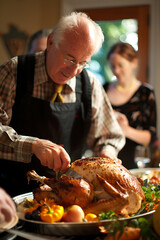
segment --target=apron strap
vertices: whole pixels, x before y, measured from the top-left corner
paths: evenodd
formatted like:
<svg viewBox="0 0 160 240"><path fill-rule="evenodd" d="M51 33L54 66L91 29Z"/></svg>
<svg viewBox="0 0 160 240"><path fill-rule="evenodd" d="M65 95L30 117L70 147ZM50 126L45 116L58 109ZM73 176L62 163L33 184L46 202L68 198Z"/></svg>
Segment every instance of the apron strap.
<svg viewBox="0 0 160 240"><path fill-rule="evenodd" d="M87 135L90 129L92 116L92 91L91 84L89 78L89 77L86 70L84 69L81 74L82 76L83 86L82 84L83 88L83 92L86 93L81 96L83 96L83 100L85 104L85 116L86 122L85 127L86 135ZM85 80L85 85L84 82L84 78Z"/></svg>
<svg viewBox="0 0 160 240"><path fill-rule="evenodd" d="M17 80L16 93L15 102L13 108L13 112L16 114L18 110L18 106L21 105L22 101L24 95L29 94L27 95L32 95L33 90L34 76L34 71L35 59L34 55L20 55L22 56L18 56L17 76ZM10 124L11 126L13 125L14 127L15 121L14 116L12 116L12 119Z"/></svg>
<svg viewBox="0 0 160 240"><path fill-rule="evenodd" d="M84 142L86 142L85 140L88 133L90 129L92 116L92 105L91 107L92 90L90 80L87 72L84 68L83 70L80 74L76 76L76 99L84 103L84 107L83 118L85 122L84 127L85 125L84 132Z"/></svg>
<svg viewBox="0 0 160 240"><path fill-rule="evenodd" d="M33 82L34 76L34 71L35 59L34 55L30 54L32 55L26 55L18 56L18 60L17 75L17 80L16 97L16 102L21 99L22 99L22 95L23 97L25 93L33 95L32 94L33 90L33 86L34 80Z"/></svg>

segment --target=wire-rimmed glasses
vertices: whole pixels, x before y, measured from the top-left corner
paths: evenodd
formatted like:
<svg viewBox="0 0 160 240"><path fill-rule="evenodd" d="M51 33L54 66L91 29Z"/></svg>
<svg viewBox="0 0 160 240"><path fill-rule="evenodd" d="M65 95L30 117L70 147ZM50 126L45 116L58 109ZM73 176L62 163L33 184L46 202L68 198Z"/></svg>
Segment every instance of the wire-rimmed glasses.
<svg viewBox="0 0 160 240"><path fill-rule="evenodd" d="M78 69L88 68L89 66L89 62L84 62L80 63L82 62L78 63L74 60L69 60L71 59L64 58L64 64L68 66L77 66Z"/></svg>

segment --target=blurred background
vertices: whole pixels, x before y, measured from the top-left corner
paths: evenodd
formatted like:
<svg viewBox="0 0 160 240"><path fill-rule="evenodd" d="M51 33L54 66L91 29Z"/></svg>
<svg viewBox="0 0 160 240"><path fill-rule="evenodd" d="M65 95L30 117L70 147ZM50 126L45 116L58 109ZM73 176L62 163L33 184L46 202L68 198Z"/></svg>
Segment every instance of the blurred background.
<svg viewBox="0 0 160 240"><path fill-rule="evenodd" d="M160 82L159 78L160 74L160 45L160 0L154 0L89 0L0 0L0 64L1 64L14 56L26 53L29 37L38 30L44 28L53 28L56 24L60 16L71 12L72 11L84 11L94 20L98 23L104 32L105 40L101 50L96 55L92 57L90 68L97 76L100 82L103 84L107 81L114 81L114 77L106 63L106 55L109 48L117 41L127 42L133 45L139 52L139 67L138 78L143 82L149 82L154 87L156 95L158 116L158 121L160 114L160 97L159 99ZM160 139L160 130L158 130L159 134Z"/></svg>

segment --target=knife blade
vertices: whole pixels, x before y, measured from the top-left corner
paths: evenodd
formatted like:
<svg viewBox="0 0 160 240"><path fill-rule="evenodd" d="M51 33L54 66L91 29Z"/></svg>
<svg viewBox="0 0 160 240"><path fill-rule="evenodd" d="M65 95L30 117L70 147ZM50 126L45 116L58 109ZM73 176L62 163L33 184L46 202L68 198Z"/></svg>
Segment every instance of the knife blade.
<svg viewBox="0 0 160 240"><path fill-rule="evenodd" d="M81 176L73 170L70 168L68 168L66 172L62 173L68 176L70 176L74 178L80 178L81 180Z"/></svg>

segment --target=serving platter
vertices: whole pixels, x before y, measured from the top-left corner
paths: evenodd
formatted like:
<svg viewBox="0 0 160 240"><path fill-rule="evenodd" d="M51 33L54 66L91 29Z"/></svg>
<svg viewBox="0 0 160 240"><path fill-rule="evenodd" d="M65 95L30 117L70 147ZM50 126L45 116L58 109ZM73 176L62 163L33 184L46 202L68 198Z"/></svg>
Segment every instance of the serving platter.
<svg viewBox="0 0 160 240"><path fill-rule="evenodd" d="M131 217L120 218L119 220L104 220L102 221L77 223L75 222L58 222L51 224L43 222L30 220L25 219L22 211L23 210L18 207L20 206L22 202L24 202L26 198L33 199L33 195L32 192L31 192L20 195L19 195L13 198L17 206L17 214L20 220L25 224L25 228L29 230L29 232L33 232L45 235L54 236L78 236L95 235L100 233L101 231L101 227L105 227L106 225L110 224L114 221L129 221L132 219L138 218L140 217L151 218L153 213L155 212L155 210L151 211L150 212L141 214Z"/></svg>

